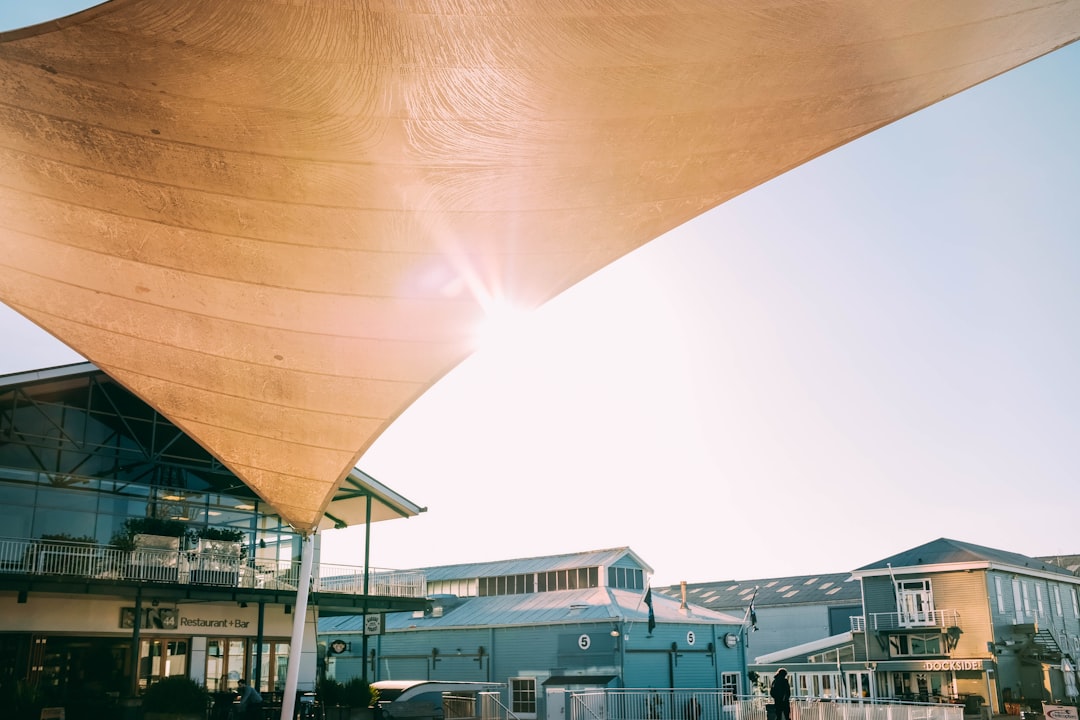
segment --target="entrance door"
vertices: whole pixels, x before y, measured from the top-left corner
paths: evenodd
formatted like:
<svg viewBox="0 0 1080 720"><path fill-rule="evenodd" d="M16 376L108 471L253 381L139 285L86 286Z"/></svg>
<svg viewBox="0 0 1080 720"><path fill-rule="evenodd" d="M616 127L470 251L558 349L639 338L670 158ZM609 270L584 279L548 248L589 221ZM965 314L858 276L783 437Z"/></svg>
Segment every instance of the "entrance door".
<svg viewBox="0 0 1080 720"><path fill-rule="evenodd" d="M566 720L565 716L566 712L565 703L565 689L561 688L545 688L545 716L546 720Z"/></svg>
<svg viewBox="0 0 1080 720"><path fill-rule="evenodd" d="M187 639L153 638L140 639L140 657L138 667L139 673L138 682L140 690L144 690L150 685L163 678L176 675L187 676L188 672L188 643Z"/></svg>
<svg viewBox="0 0 1080 720"><path fill-rule="evenodd" d="M930 580L914 580L912 581L898 581L897 586L897 598L899 621L900 626L935 625L933 598Z"/></svg>

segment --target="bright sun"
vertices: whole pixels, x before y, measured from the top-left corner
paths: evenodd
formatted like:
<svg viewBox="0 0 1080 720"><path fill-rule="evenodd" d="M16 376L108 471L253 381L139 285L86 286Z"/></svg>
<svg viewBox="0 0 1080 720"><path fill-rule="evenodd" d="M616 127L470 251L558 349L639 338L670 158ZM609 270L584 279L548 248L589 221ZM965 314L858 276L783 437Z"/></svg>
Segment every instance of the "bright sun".
<svg viewBox="0 0 1080 720"><path fill-rule="evenodd" d="M527 334L531 312L502 299L493 299L485 306L485 316L476 332L477 348L489 351L512 351L521 344Z"/></svg>

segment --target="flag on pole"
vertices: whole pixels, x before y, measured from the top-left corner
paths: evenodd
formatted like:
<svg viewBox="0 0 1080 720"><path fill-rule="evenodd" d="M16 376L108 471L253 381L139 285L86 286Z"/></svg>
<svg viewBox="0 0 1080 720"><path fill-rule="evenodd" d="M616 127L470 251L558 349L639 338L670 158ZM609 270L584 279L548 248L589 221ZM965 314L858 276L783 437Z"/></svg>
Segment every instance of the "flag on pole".
<svg viewBox="0 0 1080 720"><path fill-rule="evenodd" d="M644 601L648 608L648 630L650 634L654 629L656 624L652 600L651 589L650 585L645 595Z"/></svg>
<svg viewBox="0 0 1080 720"><path fill-rule="evenodd" d="M757 619L754 602L755 603L758 588L755 587L750 603L748 615L752 629L752 631L757 631Z"/></svg>

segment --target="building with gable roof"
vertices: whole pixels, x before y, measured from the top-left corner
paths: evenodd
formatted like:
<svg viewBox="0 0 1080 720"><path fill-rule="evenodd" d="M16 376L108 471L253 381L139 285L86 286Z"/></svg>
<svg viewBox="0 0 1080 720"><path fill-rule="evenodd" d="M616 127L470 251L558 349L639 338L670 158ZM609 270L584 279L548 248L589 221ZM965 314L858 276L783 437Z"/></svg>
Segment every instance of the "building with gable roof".
<svg viewBox="0 0 1080 720"><path fill-rule="evenodd" d="M653 590L669 597L682 599L684 593L687 600L699 606L751 620L750 613L753 608L755 622L748 622L746 640L750 656L761 655L836 634L850 628L850 617L862 615L861 585L850 572L681 584Z"/></svg>
<svg viewBox="0 0 1080 720"><path fill-rule="evenodd" d="M566 691L593 688L722 688L732 695L744 692L745 646L741 639L744 618L703 608L648 590L651 568L628 547L620 547L586 552L415 569L425 577L433 606L426 612L385 614L380 634L364 635L368 624L363 616L324 617L319 620L319 643L326 648L328 674L340 681L359 676L372 680L401 678L499 682L506 684L508 706L520 719L561 717Z"/></svg>
<svg viewBox="0 0 1080 720"><path fill-rule="evenodd" d="M1022 708L1039 708L1042 701L1077 702L1077 660L1080 656L1080 578L1065 567L1024 555L942 537L861 567L851 573L861 582L863 612L844 633L756 657L749 667L766 683L781 665L791 673L794 693L805 696L846 696L964 703L971 713L985 704L988 712L1018 714Z"/></svg>
<svg viewBox="0 0 1080 720"><path fill-rule="evenodd" d="M0 376L0 630L0 706L7 706L18 686L34 688L52 704L78 709L82 718L115 718L119 700L134 697L165 676L184 675L214 691L233 690L241 677L269 696L284 689L286 659L298 662L301 687L314 687L317 664L314 621L317 613L350 612L360 608L410 611L428 606L422 575L368 572L368 568L315 565L307 609L295 609L301 536L228 468L174 424L90 362ZM327 510L329 527L356 516L377 520L412 516L424 510L360 471L354 469ZM303 615L308 628L300 648L290 646L294 615Z"/></svg>

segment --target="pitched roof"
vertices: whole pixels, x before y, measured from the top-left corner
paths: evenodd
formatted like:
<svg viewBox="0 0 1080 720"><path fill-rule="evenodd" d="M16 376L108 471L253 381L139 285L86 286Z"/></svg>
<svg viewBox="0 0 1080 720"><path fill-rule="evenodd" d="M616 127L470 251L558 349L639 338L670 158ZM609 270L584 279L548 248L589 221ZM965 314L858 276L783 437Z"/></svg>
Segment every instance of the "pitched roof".
<svg viewBox="0 0 1080 720"><path fill-rule="evenodd" d="M1008 565L1020 569L1072 576L1068 569L1039 559L1020 554L946 538L940 538L855 569L854 574L869 574L876 570L914 568L936 565L971 563L980 563Z"/></svg>
<svg viewBox="0 0 1080 720"><path fill-rule="evenodd" d="M542 625L624 621L642 624L643 631L649 614L642 592L601 588L523 594L464 598L449 596L434 596L432 605L443 609L419 618L408 612L386 615L386 630L431 629L456 627ZM685 612L677 601L659 596L653 592L654 618L659 623L740 625L743 618L692 606ZM363 632L362 615L319 618L319 632Z"/></svg>
<svg viewBox="0 0 1080 720"><path fill-rule="evenodd" d="M843 605L861 602L861 584L849 573L831 573L746 580L734 580L687 584L687 601L707 608L729 611L747 609L756 587L755 608L803 604L818 604ZM681 586L677 585L654 589L654 594L658 592L673 598L681 598Z"/></svg>
<svg viewBox="0 0 1080 720"><path fill-rule="evenodd" d="M648 575L653 569L628 547L615 548L523 558L427 567L412 570L424 574L429 582L484 577L493 577L596 566L608 567L627 556Z"/></svg>

